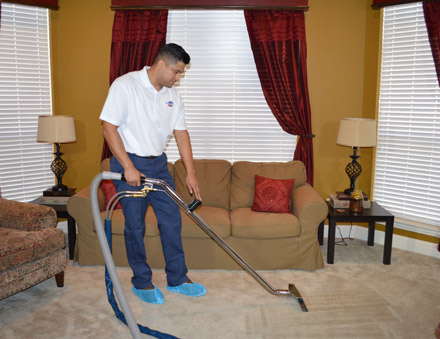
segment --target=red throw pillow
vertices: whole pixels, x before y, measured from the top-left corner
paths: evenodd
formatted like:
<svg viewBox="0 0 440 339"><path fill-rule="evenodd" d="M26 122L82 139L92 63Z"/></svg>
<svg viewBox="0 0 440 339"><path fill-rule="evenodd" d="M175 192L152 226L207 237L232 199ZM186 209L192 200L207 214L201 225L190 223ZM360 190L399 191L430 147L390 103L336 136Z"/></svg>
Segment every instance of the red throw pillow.
<svg viewBox="0 0 440 339"><path fill-rule="evenodd" d="M255 175L255 191L253 204L251 208L252 211L261 212L286 213L290 213L290 198L295 179L273 179L262 177L258 175Z"/></svg>
<svg viewBox="0 0 440 339"><path fill-rule="evenodd" d="M105 208L107 208L107 206L112 197L117 193L114 184L112 180L102 180L100 184L100 187L104 194L105 200ZM115 207L114 209L122 209L122 206L120 202L118 202Z"/></svg>

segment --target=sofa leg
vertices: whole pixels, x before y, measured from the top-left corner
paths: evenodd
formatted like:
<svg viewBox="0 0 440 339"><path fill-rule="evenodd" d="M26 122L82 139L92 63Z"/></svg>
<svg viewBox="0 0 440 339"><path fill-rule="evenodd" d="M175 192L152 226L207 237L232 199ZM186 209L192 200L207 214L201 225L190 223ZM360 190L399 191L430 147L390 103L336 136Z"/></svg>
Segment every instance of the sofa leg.
<svg viewBox="0 0 440 339"><path fill-rule="evenodd" d="M64 272L65 271L61 272L55 275L55 276L57 287L63 287L64 285Z"/></svg>

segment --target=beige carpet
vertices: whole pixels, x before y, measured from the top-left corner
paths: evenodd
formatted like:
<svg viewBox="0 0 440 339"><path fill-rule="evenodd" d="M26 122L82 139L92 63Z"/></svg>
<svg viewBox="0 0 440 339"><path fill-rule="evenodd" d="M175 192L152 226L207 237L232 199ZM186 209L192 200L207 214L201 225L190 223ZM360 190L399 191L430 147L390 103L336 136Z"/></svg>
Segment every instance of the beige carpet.
<svg viewBox="0 0 440 339"><path fill-rule="evenodd" d="M335 263L315 272L288 270L260 272L275 289L286 289L289 283L294 283L302 294L309 309L308 313L302 312L295 298L274 296L268 293L248 275L241 271L190 271L190 278L206 286L208 295L200 298L190 298L168 292L165 287L165 276L162 270L154 270L154 283L163 291L166 301L164 305L145 304L132 294L130 283L131 271L125 268L117 269L130 305L138 323L183 338L393 338L435 338L435 329L440 320L440 261L434 258L400 250L393 249L391 266L382 265L383 246L368 247L365 242L358 240L347 240L348 246L336 246ZM130 331L114 315L107 301L104 284L104 269L100 267L82 267L69 261L64 288L57 288L54 278L0 301L0 338L130 338Z"/></svg>

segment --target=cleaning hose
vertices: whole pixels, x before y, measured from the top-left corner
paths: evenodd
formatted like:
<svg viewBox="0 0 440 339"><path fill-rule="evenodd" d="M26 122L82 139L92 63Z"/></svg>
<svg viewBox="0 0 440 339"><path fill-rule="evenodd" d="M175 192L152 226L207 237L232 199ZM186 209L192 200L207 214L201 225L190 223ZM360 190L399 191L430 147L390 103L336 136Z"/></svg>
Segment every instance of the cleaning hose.
<svg viewBox="0 0 440 339"><path fill-rule="evenodd" d="M121 174L109 172L102 172L95 177L92 182L90 195L92 211L96 230L106 265L105 268L105 280L108 300L114 311L116 317L128 326L133 337L137 339L141 339L141 332L157 338L171 339L177 337L164 333L160 332L138 324L136 322L127 301L118 276L111 253L111 219L105 219L105 231L102 223L98 201L98 191L99 185L102 180L121 180ZM113 292L113 282L114 284L117 298L122 307L123 313L119 308ZM111 211L116 204L116 200L112 206ZM113 202L111 199L109 205Z"/></svg>

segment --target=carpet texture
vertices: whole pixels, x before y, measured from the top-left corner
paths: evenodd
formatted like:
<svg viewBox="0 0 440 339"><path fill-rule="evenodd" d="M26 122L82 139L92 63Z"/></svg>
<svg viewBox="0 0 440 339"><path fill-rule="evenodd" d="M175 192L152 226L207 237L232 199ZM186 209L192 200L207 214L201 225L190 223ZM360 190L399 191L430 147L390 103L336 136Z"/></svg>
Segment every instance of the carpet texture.
<svg viewBox="0 0 440 339"><path fill-rule="evenodd" d="M294 283L303 296L309 312L303 313L295 298L274 296L270 294L246 273L242 271L190 271L189 278L205 286L208 293L196 299L167 291L165 273L161 270L154 270L153 282L164 292L165 302L162 306L144 303L133 294L130 283L131 271L126 268L118 268L118 272L129 303L138 323L151 328L183 338L371 338L435 338L435 331L440 321L440 263L438 259L393 248L391 265L382 265L383 246L368 247L363 240L346 240L348 246L335 246L335 264L313 272L296 270L260 271L261 275L276 289L287 289L289 283ZM106 297L103 267L85 267L69 261L65 277L65 287L57 289L54 278L0 301L0 338L131 338L129 329L114 316ZM321 250L326 253L326 244Z"/></svg>

